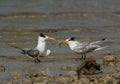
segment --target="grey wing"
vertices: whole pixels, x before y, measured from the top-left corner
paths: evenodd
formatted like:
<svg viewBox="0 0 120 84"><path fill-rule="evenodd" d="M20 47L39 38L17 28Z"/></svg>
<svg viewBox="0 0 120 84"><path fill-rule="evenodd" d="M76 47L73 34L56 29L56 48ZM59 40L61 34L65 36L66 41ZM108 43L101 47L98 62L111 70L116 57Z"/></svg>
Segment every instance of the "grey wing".
<svg viewBox="0 0 120 84"><path fill-rule="evenodd" d="M84 44L79 44L81 45L77 48L73 50L77 53L86 53L91 52L100 47L101 46L96 45L92 45L88 42L84 42Z"/></svg>
<svg viewBox="0 0 120 84"><path fill-rule="evenodd" d="M30 49L32 50L28 50L27 53L29 56L33 57L37 57L38 56L40 52L38 50Z"/></svg>
<svg viewBox="0 0 120 84"><path fill-rule="evenodd" d="M84 52L87 53L91 52L97 49L97 48L101 48L100 47L99 45L89 45L84 48Z"/></svg>
<svg viewBox="0 0 120 84"><path fill-rule="evenodd" d="M88 44L89 46L89 42L80 42L78 46L80 47L78 48L83 48L87 46Z"/></svg>
<svg viewBox="0 0 120 84"><path fill-rule="evenodd" d="M78 53L83 53L83 49L81 48L77 48L73 50L75 53L80 54Z"/></svg>
<svg viewBox="0 0 120 84"><path fill-rule="evenodd" d="M92 42L89 44L94 45L102 45L103 43L103 41L94 41L96 42Z"/></svg>
<svg viewBox="0 0 120 84"><path fill-rule="evenodd" d="M84 53L85 48L89 45L89 42L80 42L78 45L73 51L77 53Z"/></svg>

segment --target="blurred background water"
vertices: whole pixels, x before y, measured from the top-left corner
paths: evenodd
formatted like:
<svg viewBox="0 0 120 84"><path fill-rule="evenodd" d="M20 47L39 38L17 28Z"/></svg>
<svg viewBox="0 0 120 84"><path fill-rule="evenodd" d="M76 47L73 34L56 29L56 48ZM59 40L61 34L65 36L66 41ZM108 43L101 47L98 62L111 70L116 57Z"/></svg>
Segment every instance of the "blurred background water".
<svg viewBox="0 0 120 84"><path fill-rule="evenodd" d="M20 56L20 55L19 51L15 49L8 46L8 44L12 45L16 45L24 48L27 47L32 48L36 46L38 34L42 32L57 39L63 39L68 38L72 36L76 37L78 41L91 41L98 40L102 38L107 37L109 42L108 45L107 49L103 50L99 52L100 54L105 53L115 53L115 54L119 53L120 49L120 44L119 46L120 40L120 0L0 0L0 52L0 56ZM59 48L57 42L51 42L53 41L49 42L48 43L47 49L48 48L52 50L52 54L72 54L68 47L69 46L62 46L62 48Z"/></svg>

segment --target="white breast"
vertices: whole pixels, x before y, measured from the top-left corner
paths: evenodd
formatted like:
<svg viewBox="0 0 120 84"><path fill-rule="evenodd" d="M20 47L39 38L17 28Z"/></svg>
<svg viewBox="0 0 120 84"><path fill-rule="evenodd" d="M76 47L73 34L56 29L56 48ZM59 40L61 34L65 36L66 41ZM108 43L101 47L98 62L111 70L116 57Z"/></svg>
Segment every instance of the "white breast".
<svg viewBox="0 0 120 84"><path fill-rule="evenodd" d="M77 41L71 41L69 42L68 43L68 44L71 50L74 50L75 49L79 46L79 42Z"/></svg>
<svg viewBox="0 0 120 84"><path fill-rule="evenodd" d="M46 44L45 39L43 39L40 37L38 37L38 43L36 49L40 51L40 53L44 53L45 52Z"/></svg>
<svg viewBox="0 0 120 84"><path fill-rule="evenodd" d="M45 43L39 43L36 48L36 49L40 51L40 53L44 53L46 45Z"/></svg>

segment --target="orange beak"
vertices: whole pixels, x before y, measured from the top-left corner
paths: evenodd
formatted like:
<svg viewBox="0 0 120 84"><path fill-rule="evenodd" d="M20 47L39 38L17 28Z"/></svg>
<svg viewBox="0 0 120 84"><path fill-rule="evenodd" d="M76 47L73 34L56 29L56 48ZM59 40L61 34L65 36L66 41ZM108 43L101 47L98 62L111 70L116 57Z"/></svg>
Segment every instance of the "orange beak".
<svg viewBox="0 0 120 84"><path fill-rule="evenodd" d="M48 37L47 40L56 40L54 38L50 37Z"/></svg>

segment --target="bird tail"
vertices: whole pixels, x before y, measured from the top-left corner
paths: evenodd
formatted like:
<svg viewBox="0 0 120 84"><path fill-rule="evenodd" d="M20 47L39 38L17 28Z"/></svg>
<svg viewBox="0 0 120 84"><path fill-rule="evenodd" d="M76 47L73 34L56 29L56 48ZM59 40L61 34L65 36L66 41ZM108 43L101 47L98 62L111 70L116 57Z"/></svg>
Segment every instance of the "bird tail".
<svg viewBox="0 0 120 84"><path fill-rule="evenodd" d="M106 42L107 38L103 38L103 39L98 40L100 41L91 42L90 44L92 45L96 45L103 46Z"/></svg>
<svg viewBox="0 0 120 84"><path fill-rule="evenodd" d="M21 54L27 54L27 50L24 49L17 46L11 45L9 45L9 46L19 50L21 50Z"/></svg>

